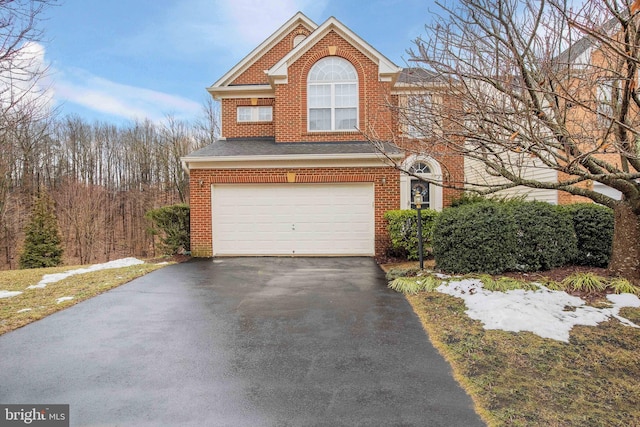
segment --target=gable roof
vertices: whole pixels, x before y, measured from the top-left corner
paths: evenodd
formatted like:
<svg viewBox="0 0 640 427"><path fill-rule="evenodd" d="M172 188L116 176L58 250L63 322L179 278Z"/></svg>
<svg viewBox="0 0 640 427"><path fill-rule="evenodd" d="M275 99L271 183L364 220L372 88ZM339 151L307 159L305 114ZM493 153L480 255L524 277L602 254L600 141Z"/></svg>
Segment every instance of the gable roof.
<svg viewBox="0 0 640 427"><path fill-rule="evenodd" d="M207 89L215 89L215 88L229 85L232 81L245 71L268 51L290 33L294 29L300 25L305 26L309 31L313 31L319 26L301 12L298 12L270 36L257 47L247 55L237 64Z"/></svg>
<svg viewBox="0 0 640 427"><path fill-rule="evenodd" d="M403 69L396 65L334 17L333 16L328 19L320 26L316 28L313 32L272 67L266 72L270 82L275 83L286 83L288 76L288 66L293 63L316 44L320 40L331 31L334 31L349 42L362 53L378 65L378 73L381 81L394 81Z"/></svg>
<svg viewBox="0 0 640 427"><path fill-rule="evenodd" d="M554 66L559 67L569 65L583 65L589 62L592 49L596 48L600 44L594 37L589 35L585 35L572 44L553 59ZM614 17L605 22L599 29L601 31L609 35L619 27L619 22L618 18Z"/></svg>

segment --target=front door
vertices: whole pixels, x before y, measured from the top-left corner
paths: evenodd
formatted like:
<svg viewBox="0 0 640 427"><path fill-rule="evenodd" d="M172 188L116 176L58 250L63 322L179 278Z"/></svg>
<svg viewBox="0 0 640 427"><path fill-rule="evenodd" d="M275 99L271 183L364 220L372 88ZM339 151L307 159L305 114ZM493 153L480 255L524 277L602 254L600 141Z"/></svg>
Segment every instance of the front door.
<svg viewBox="0 0 640 427"><path fill-rule="evenodd" d="M413 201L416 194L419 193L422 195L423 202L422 207L426 209L430 208L429 188L430 184L421 180L413 178L411 181L411 208L415 209L416 207Z"/></svg>

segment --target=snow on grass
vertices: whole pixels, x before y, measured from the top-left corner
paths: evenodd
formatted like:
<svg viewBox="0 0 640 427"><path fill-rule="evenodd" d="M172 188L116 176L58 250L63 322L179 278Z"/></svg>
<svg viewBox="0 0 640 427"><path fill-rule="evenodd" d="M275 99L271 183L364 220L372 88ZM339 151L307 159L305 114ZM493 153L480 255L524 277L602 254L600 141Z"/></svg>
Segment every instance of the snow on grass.
<svg viewBox="0 0 640 427"><path fill-rule="evenodd" d="M60 273L50 274L44 275L38 284L29 286L28 285L27 289L45 288L49 284L54 283L74 275L83 274L101 270L126 267L134 265L143 264L144 261L131 257L100 264L96 264L85 268L81 268Z"/></svg>
<svg viewBox="0 0 640 427"><path fill-rule="evenodd" d="M72 296L67 296L65 297L61 297L56 299L57 304L59 304L65 301L73 300L75 298Z"/></svg>
<svg viewBox="0 0 640 427"><path fill-rule="evenodd" d="M537 291L515 290L504 292L494 292L484 289L480 280L467 279L443 284L437 288L439 292L461 298L465 301L468 316L483 323L485 329L497 329L514 332L529 331L542 337L568 342L570 331L574 325L594 326L613 317L628 326L640 327L619 315L620 307L640 307L640 299L632 294L610 295L606 296L613 305L609 308L598 308L587 306L584 300L561 291L553 291L543 287Z"/></svg>
<svg viewBox="0 0 640 427"><path fill-rule="evenodd" d="M18 291L12 291L0 290L0 299L4 298L8 298L22 294L22 292Z"/></svg>

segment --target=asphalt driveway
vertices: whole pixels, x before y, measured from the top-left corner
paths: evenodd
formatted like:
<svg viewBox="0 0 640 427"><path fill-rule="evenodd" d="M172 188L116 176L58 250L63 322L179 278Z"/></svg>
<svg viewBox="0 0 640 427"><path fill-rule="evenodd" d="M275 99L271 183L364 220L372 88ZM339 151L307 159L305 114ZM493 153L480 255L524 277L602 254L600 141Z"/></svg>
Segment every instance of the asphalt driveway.
<svg viewBox="0 0 640 427"><path fill-rule="evenodd" d="M426 426L470 426L483 425L473 410L471 401L452 378L449 367L430 344L416 316L403 296L387 289L382 271L368 258L233 258L212 260L199 260L163 268L118 288L0 337L0 403L51 404L71 404L71 426L296 426L301 425Z"/></svg>

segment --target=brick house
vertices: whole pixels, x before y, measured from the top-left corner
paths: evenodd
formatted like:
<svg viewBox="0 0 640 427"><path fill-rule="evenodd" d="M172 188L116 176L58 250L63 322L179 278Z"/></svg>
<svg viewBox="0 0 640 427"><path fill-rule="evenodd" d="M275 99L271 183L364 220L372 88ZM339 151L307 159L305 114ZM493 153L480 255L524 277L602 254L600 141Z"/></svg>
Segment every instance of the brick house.
<svg viewBox="0 0 640 427"><path fill-rule="evenodd" d="M221 139L183 158L183 165L190 175L191 247L193 256L276 255L382 255L389 244L384 213L389 210L410 207L412 192L421 191L432 209L442 209L456 193L452 190L427 184L394 168L391 161L400 161L417 176L446 180L461 180L465 163L457 156L426 157L406 155L395 147L412 138L407 127L398 122L389 106L404 102L415 94L418 70L400 68L332 16L319 26L301 13L297 13L208 89L213 98L221 102ZM395 142L386 148L387 159L365 137L372 134L379 141Z"/></svg>

